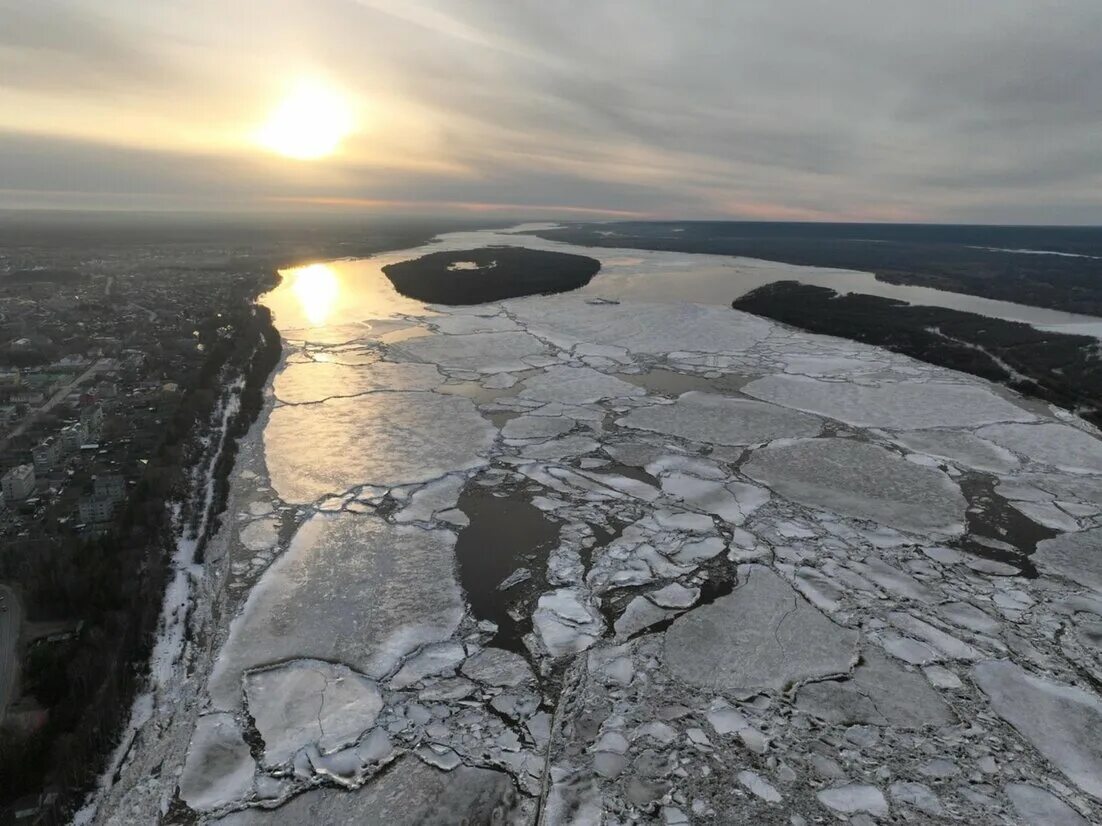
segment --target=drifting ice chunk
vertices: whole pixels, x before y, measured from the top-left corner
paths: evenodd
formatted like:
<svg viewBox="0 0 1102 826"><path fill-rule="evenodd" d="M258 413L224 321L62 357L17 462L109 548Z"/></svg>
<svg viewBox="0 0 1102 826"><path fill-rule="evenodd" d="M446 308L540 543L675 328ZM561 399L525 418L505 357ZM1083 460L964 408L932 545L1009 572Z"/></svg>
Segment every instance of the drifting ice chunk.
<svg viewBox="0 0 1102 826"><path fill-rule="evenodd" d="M769 334L772 324L754 316L722 307L693 304L652 304L637 302L626 304L583 304L571 298L541 298L512 303L512 312L536 333L547 332L558 338L619 347L632 352L665 354L675 351L710 353L735 353L744 351Z"/></svg>
<svg viewBox="0 0 1102 826"><path fill-rule="evenodd" d="M526 380L520 398L579 405L593 403L604 399L646 395L645 390L638 386L587 367L581 368L562 366L551 367Z"/></svg>
<svg viewBox="0 0 1102 826"><path fill-rule="evenodd" d="M1005 788L1005 792L1017 812L1029 826L1088 826L1088 822L1068 805L1048 791L1038 787L1021 783L1010 783Z"/></svg>
<svg viewBox="0 0 1102 826"><path fill-rule="evenodd" d="M786 497L804 504L829 509L846 516L870 520L901 529L925 534L931 532L955 535L963 532L966 502L957 485L941 471L913 464L878 446L841 438L810 440L756 451L742 469L745 474Z"/></svg>
<svg viewBox="0 0 1102 826"><path fill-rule="evenodd" d="M545 439L565 434L574 427L574 420L563 417L529 416L521 416L508 421L502 429L502 436L507 439Z"/></svg>
<svg viewBox="0 0 1102 826"><path fill-rule="evenodd" d="M450 531L391 525L381 519L367 515L327 514L314 516L300 528L287 551L270 566L252 590L239 616L231 622L229 636L215 664L208 689L217 709L231 711L239 707L241 676L247 670L282 660L307 657L345 663L378 679L390 671L402 657L424 644L449 639L463 615L463 599L452 574L455 537Z"/></svg>
<svg viewBox="0 0 1102 826"><path fill-rule="evenodd" d="M280 522L277 518L265 517L251 522L240 531L239 538L241 544L247 549L255 552L270 549L277 543Z"/></svg>
<svg viewBox="0 0 1102 826"><path fill-rule="evenodd" d="M285 502L307 504L327 494L340 493L363 484L390 486L427 481L453 471L466 470L482 466L496 432L468 399L427 392L381 392L355 398L340 398L309 406L285 406L274 409L264 434L267 462L273 487Z"/></svg>
<svg viewBox="0 0 1102 826"><path fill-rule="evenodd" d="M942 814L943 808L936 794L926 785L913 782L897 782L892 784L889 790L893 799L899 802L911 805L928 814L936 816Z"/></svg>
<svg viewBox="0 0 1102 826"><path fill-rule="evenodd" d="M289 363L276 376L273 382L273 392L280 401L290 404L317 402L331 397L353 396L379 390L432 390L444 380L435 365L382 362L361 366L354 366L325 362Z"/></svg>
<svg viewBox="0 0 1102 826"><path fill-rule="evenodd" d="M1098 591L1102 591L1102 527L1079 533L1065 534L1040 542L1032 558L1035 565L1044 573L1063 577L1075 583L1084 585Z"/></svg>
<svg viewBox="0 0 1102 826"><path fill-rule="evenodd" d="M994 473L1007 473L1018 467L1019 463L1013 454L991 442L968 433L956 431L917 431L898 434L897 438L901 443L914 450L954 464Z"/></svg>
<svg viewBox="0 0 1102 826"><path fill-rule="evenodd" d="M981 662L974 666L974 675L979 686L988 696L994 711L1018 730L1034 747L1083 791L1102 801L1102 743L1096 733L1102 730L1102 700L1084 690L1042 679L1032 675L1009 660Z"/></svg>
<svg viewBox="0 0 1102 826"><path fill-rule="evenodd" d="M764 690L779 691L800 681L849 672L857 659L858 632L835 625L800 596L771 569L761 566L749 566L747 577L732 594L677 618L665 634L665 659L671 672L684 682L746 698Z"/></svg>
<svg viewBox="0 0 1102 826"><path fill-rule="evenodd" d="M1053 466L1074 473L1102 473L1102 441L1082 431L1063 424L1045 423L1033 425L995 425L981 429L978 435L1023 455L1035 462Z"/></svg>
<svg viewBox="0 0 1102 826"><path fill-rule="evenodd" d="M920 674L906 671L874 651L866 651L864 663L856 668L849 680L812 683L802 687L797 694L797 707L833 724L861 723L910 729L951 724L955 718L947 705Z"/></svg>
<svg viewBox="0 0 1102 826"><path fill-rule="evenodd" d="M394 516L396 522L430 521L437 512L453 508L466 481L464 477L457 475L450 475L432 482L412 494L408 504Z"/></svg>
<svg viewBox="0 0 1102 826"><path fill-rule="evenodd" d="M822 790L817 793L818 799L827 807L837 812L848 814L863 812L878 817L886 816L889 812L889 807L881 791L874 786L855 784Z"/></svg>
<svg viewBox="0 0 1102 826"><path fill-rule="evenodd" d="M218 826L289 826L341 824L386 824L390 826L449 826L464 821L469 823L516 822L513 783L507 774L491 770L461 766L449 773L433 768L412 757L402 759L389 771L364 788L353 792L332 788L321 788L298 795L276 809L248 809L233 813L217 821Z"/></svg>
<svg viewBox="0 0 1102 826"><path fill-rule="evenodd" d="M537 608L533 614L533 623L549 653L554 657L582 651L593 645L600 636L604 627L600 614L585 602L579 590L566 588L544 594L539 599Z"/></svg>
<svg viewBox="0 0 1102 826"><path fill-rule="evenodd" d="M536 338L524 332L499 332L495 333L480 333L460 336L446 335L428 336L406 341L391 348L399 355L411 360L433 363L447 369L492 373L525 370L531 365L525 363L524 358L547 352L545 346Z"/></svg>
<svg viewBox="0 0 1102 826"><path fill-rule="evenodd" d="M700 598L700 589L696 587L687 587L675 582L648 595L649 599L659 606L665 608L682 609L691 607Z"/></svg>
<svg viewBox="0 0 1102 826"><path fill-rule="evenodd" d="M534 681L534 675L526 660L518 654L498 648L484 648L465 661L461 668L461 672L472 680L494 686L505 687L514 687Z"/></svg>
<svg viewBox="0 0 1102 826"><path fill-rule="evenodd" d="M617 421L618 425L676 436L698 442L731 445L751 445L767 442L775 439L814 436L821 431L821 421L812 416L763 403L731 398L716 394L691 391L681 395L673 404L658 404L634 410Z"/></svg>
<svg viewBox="0 0 1102 826"><path fill-rule="evenodd" d="M750 514L770 500L768 491L752 485L737 483L724 486L722 482L707 480L681 473L671 473L661 479L663 492L680 499L691 507L713 514L734 525L741 525Z"/></svg>
<svg viewBox="0 0 1102 826"><path fill-rule="evenodd" d="M402 689L422 680L428 676L453 672L466 656L466 652L462 644L453 641L427 645L420 651L406 660L402 667L390 680L390 688Z"/></svg>
<svg viewBox="0 0 1102 826"><path fill-rule="evenodd" d="M676 611L660 608L644 597L640 596L632 599L618 619L614 622L614 628L618 638L627 638L646 628L661 622L673 616Z"/></svg>
<svg viewBox="0 0 1102 826"><path fill-rule="evenodd" d="M738 781L756 796L770 803L776 803L781 802L782 797L776 789L759 775L754 772L746 770L741 772L737 775Z"/></svg>
<svg viewBox="0 0 1102 826"><path fill-rule="evenodd" d="M223 713L214 713L199 718L189 746L179 786L181 799L198 812L210 811L243 799L251 791L256 767L240 730L232 715Z"/></svg>
<svg viewBox="0 0 1102 826"><path fill-rule="evenodd" d="M275 766L287 763L300 748L314 745L322 752L329 752L353 742L372 726L383 704L380 690L374 682L344 666L316 660L300 660L291 663L248 673L245 678L245 690L249 711L265 744L265 763Z"/></svg>
<svg viewBox="0 0 1102 826"><path fill-rule="evenodd" d="M933 382L906 382L869 385L840 381L825 381L799 376L775 375L752 381L742 389L748 395L787 407L828 416L857 426L907 430L937 427L968 427L1001 422L1026 422L1036 420L1033 415L979 386Z"/></svg>

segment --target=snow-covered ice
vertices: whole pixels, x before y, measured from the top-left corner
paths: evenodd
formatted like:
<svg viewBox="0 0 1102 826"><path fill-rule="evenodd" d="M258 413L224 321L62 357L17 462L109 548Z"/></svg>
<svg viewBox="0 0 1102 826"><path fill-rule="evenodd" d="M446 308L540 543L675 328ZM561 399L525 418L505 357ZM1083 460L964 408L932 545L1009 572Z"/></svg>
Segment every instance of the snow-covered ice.
<svg viewBox="0 0 1102 826"><path fill-rule="evenodd" d="M155 669L165 702L142 704L111 768L119 782L104 792L98 822L252 823L692 823L931 822L944 818L979 824L1101 822L1102 636L1102 441L1089 426L982 381L858 343L800 332L718 305L597 299L603 284L692 276L699 266L747 267L786 276L788 265L672 253L564 248L603 259L607 268L582 292L463 308L425 307L393 294L379 266L428 251L460 250L501 243L562 250L556 242L484 230L446 234L420 249L332 265L349 269L348 298L326 326L308 328L283 286L272 296L287 350L258 423L240 446L226 518L202 565L183 570L195 596L174 590L170 646L180 667ZM473 501L520 501L554 528L541 546L503 518L486 534ZM478 546L456 557L457 534L477 528Z"/></svg>
<svg viewBox="0 0 1102 826"><path fill-rule="evenodd" d="M941 471L916 465L881 447L849 439L834 438L802 441L758 450L743 467L743 473L784 496L807 505L832 510L840 514L919 533L957 534L963 531L966 502L956 483Z"/></svg>

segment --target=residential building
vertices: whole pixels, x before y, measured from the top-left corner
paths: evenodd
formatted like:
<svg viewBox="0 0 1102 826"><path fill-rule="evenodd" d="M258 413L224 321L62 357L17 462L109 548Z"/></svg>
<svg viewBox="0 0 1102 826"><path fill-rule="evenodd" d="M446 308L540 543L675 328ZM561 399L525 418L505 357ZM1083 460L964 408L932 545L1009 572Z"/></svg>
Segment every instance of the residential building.
<svg viewBox="0 0 1102 826"><path fill-rule="evenodd" d="M2 490L5 501L10 502L20 501L28 498L35 492L36 480L33 464L24 464L10 470L0 478L0 490Z"/></svg>
<svg viewBox="0 0 1102 826"><path fill-rule="evenodd" d="M37 475L45 476L55 468L60 460L62 444L60 440L51 437L47 439L32 450L33 467Z"/></svg>
<svg viewBox="0 0 1102 826"><path fill-rule="evenodd" d="M80 450L81 446L87 441L87 434L82 424L78 422L69 425L63 428L60 432L60 438L62 442L62 447L66 453L74 453Z"/></svg>
<svg viewBox="0 0 1102 826"><path fill-rule="evenodd" d="M120 501L126 497L126 483L124 477L117 475L102 475L94 478L93 485L94 497L108 499L114 502Z"/></svg>
<svg viewBox="0 0 1102 826"><path fill-rule="evenodd" d="M88 524L104 523L111 520L116 502L107 497L94 495L82 497L79 502L79 513L81 522Z"/></svg>
<svg viewBox="0 0 1102 826"><path fill-rule="evenodd" d="M102 406L94 403L83 407L80 412L80 422L85 431L86 439L93 439L97 437L102 426L104 415Z"/></svg>

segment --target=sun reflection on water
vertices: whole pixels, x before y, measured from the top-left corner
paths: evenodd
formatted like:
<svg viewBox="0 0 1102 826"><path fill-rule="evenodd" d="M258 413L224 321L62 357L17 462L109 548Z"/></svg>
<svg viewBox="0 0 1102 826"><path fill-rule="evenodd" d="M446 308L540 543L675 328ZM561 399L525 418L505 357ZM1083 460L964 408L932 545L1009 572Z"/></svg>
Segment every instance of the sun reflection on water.
<svg viewBox="0 0 1102 826"><path fill-rule="evenodd" d="M324 264L314 264L296 270L292 289L301 306L302 313L312 326L325 326L338 302L340 288L338 277L330 267Z"/></svg>

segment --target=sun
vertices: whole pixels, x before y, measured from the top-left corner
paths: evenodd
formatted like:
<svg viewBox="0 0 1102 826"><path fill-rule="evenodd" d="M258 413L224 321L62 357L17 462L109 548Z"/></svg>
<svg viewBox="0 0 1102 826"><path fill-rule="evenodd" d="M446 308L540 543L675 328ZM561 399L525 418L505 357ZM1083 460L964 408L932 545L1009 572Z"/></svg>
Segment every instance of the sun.
<svg viewBox="0 0 1102 826"><path fill-rule="evenodd" d="M317 327L324 326L336 306L340 291L339 280L332 269L324 264L314 264L294 270L295 278L292 289L300 304L303 314L312 326Z"/></svg>
<svg viewBox="0 0 1102 826"><path fill-rule="evenodd" d="M291 90L287 96L276 108L258 134L259 143L271 151L297 160L315 160L331 155L339 148L341 141L353 132L354 122L352 108L346 99L333 89L313 81L300 81Z"/></svg>

